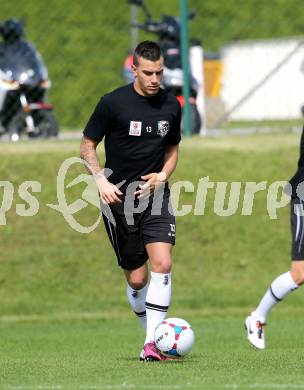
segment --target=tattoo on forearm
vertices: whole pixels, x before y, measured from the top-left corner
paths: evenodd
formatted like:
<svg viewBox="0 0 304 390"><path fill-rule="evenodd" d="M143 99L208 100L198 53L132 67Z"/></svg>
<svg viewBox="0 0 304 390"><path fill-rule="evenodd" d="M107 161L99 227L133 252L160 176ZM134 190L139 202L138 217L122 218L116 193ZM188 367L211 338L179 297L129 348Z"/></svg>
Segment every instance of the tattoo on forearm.
<svg viewBox="0 0 304 390"><path fill-rule="evenodd" d="M86 167L88 171L92 174L95 174L101 170L101 166L99 161L98 158L96 150L97 142L96 144L91 140L90 140L85 137L83 137L81 142L80 149L80 156L86 163Z"/></svg>

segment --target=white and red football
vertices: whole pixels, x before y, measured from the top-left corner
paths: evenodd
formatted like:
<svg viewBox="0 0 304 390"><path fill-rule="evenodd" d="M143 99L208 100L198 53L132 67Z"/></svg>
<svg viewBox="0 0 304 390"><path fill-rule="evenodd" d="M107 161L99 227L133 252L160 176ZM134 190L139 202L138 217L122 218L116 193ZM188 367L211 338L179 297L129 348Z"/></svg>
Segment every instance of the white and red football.
<svg viewBox="0 0 304 390"><path fill-rule="evenodd" d="M182 319L178 318L168 318L159 324L155 330L154 339L157 348L163 355L168 357L175 358L183 357L188 354L191 350L193 346L195 338L193 330L190 324L186 321Z"/></svg>

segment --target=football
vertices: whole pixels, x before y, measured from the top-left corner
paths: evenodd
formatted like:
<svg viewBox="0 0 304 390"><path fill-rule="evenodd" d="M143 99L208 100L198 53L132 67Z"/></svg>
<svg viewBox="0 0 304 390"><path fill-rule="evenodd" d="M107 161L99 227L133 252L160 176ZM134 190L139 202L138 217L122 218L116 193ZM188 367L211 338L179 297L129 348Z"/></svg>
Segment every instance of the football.
<svg viewBox="0 0 304 390"><path fill-rule="evenodd" d="M168 318L159 324L155 330L154 339L157 349L165 356L173 358L178 358L183 357L188 354L191 350L193 346L195 338L194 333L190 324L186 321L182 319L178 318Z"/></svg>

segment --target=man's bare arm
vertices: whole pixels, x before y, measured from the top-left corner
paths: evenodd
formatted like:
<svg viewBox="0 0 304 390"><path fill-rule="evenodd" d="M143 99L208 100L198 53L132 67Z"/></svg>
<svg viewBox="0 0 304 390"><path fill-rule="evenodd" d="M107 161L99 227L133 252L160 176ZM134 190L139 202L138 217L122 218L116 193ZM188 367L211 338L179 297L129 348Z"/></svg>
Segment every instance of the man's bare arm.
<svg viewBox="0 0 304 390"><path fill-rule="evenodd" d="M84 136L83 137L80 146L80 156L86 163L86 167L88 171L92 174L94 178L100 194L101 201L105 204L109 204L118 202L122 202L117 195L122 195L121 191L114 185L108 181L104 174L99 161L96 150L99 142L93 140Z"/></svg>
<svg viewBox="0 0 304 390"><path fill-rule="evenodd" d="M165 155L163 168L161 173L164 172L166 176L165 180L167 180L175 170L177 164L178 158L179 145L175 145L169 145L167 146Z"/></svg>
<svg viewBox="0 0 304 390"><path fill-rule="evenodd" d="M86 163L86 167L89 172L93 175L95 175L101 172L102 170L97 154L96 149L99 143L99 142L90 139L84 136L83 137L80 146L80 156Z"/></svg>

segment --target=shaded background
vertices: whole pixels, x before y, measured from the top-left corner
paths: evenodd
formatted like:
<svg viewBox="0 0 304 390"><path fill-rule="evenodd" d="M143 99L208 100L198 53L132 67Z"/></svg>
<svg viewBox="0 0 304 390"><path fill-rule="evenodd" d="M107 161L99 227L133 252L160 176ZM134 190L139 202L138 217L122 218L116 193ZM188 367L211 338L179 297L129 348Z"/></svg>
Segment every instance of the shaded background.
<svg viewBox="0 0 304 390"><path fill-rule="evenodd" d="M30 0L25 3L21 0L1 1L1 20L14 17L23 19L26 26L26 36L36 47L42 55L47 66L52 83L49 101L55 105L55 112L62 129L81 129L100 96L123 83L123 62L131 46L130 27L130 7L125 0L84 0L80 2L72 2L68 0ZM267 2L254 0L232 0L228 2L224 0L189 0L189 9L197 10L197 17L189 23L190 36L198 39L203 43L206 59L218 54L222 46L233 41L248 39L283 38L302 35L304 31L304 17L303 2L299 0L272 0ZM158 18L163 14L179 15L179 0L148 0L148 5L153 17ZM139 40L146 38L153 39L154 37L139 31ZM138 20L143 22L143 12L138 9Z"/></svg>

